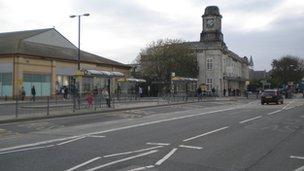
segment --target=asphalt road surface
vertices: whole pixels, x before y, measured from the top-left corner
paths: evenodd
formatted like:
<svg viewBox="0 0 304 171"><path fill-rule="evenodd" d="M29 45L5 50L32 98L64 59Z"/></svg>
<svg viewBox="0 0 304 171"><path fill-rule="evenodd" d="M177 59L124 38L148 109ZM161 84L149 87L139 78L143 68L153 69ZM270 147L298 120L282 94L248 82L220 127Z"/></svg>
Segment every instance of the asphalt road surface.
<svg viewBox="0 0 304 171"><path fill-rule="evenodd" d="M176 171L180 170L233 171L243 170L284 171L304 171L304 98L285 100L284 105L260 105L259 101L221 102L196 103L127 111L100 115L89 115L78 117L60 118L29 122L0 125L0 170L70 170L112 170L169 170Z"/></svg>

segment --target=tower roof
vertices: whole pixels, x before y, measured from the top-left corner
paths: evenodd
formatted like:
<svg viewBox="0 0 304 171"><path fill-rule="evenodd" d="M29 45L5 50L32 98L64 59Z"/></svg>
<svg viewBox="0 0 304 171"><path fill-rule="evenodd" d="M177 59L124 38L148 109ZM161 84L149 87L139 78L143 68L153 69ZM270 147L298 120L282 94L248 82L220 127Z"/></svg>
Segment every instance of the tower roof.
<svg viewBox="0 0 304 171"><path fill-rule="evenodd" d="M206 16L212 15L213 16L218 16L222 17L220 14L219 8L216 6L209 6L205 8L205 11L203 17Z"/></svg>

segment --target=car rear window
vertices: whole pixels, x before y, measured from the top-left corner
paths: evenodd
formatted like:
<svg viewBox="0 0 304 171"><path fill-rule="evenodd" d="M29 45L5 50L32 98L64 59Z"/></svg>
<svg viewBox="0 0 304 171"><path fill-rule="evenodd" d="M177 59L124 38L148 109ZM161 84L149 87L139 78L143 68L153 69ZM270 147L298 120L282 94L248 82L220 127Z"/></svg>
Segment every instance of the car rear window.
<svg viewBox="0 0 304 171"><path fill-rule="evenodd" d="M276 93L275 92L277 91L264 91L264 93L262 94L267 95L275 95Z"/></svg>

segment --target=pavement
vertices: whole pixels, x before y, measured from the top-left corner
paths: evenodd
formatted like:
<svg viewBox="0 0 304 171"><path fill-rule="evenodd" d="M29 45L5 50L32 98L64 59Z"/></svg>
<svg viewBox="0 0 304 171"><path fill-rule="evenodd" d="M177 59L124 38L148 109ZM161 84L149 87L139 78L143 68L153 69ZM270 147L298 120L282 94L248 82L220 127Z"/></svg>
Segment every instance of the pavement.
<svg viewBox="0 0 304 171"><path fill-rule="evenodd" d="M115 101L109 109L105 104L97 105L96 109L94 106L90 109L87 107L85 99L82 102L82 106L80 110L73 111L73 105L70 100L66 101L60 100L51 100L48 105L46 100L38 100L34 102L30 101L18 101L18 107L16 110L16 101L0 101L0 123L6 123L19 121L34 120L40 119L57 117L76 116L80 115L89 114L111 112L133 109L137 109L149 107L154 107L171 105L175 104L176 105L187 103L194 103L198 102L196 97L190 98L186 101L184 99L152 98L142 98L138 100L133 100ZM202 99L203 102L212 101L223 101L248 100L244 97L210 97Z"/></svg>
<svg viewBox="0 0 304 171"><path fill-rule="evenodd" d="M86 115L76 117L54 118L16 123L0 124L0 128L8 133L0 138L0 170L112 170L134 170L180 170L241 171L245 170L262 171L299 171L304 169L304 151L303 147L304 137L304 99L299 97L294 99L286 99L284 105L261 105L258 100L219 101L191 103L120 111L111 113Z"/></svg>

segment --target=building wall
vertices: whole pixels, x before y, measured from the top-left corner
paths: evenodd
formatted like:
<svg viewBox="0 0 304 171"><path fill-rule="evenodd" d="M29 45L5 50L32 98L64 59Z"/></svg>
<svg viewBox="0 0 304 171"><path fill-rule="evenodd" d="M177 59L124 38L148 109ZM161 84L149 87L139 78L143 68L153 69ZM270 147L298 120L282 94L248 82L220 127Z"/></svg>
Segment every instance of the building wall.
<svg viewBox="0 0 304 171"><path fill-rule="evenodd" d="M77 63L73 62L65 61L60 61L52 59L42 58L24 55L13 55L9 56L0 56L0 72L12 72L12 83L11 94L15 97L20 95L21 88L23 87L27 89L26 96L30 96L29 84L28 81L25 84L24 75L25 73L28 78L29 74L34 76L37 75L49 77L50 81L50 84L46 86L49 90L51 95L56 95L56 83L58 75L73 76L76 72L77 68ZM129 74L129 69L123 69L122 67L108 66L100 66L96 64L88 63L81 63L81 67L87 69L91 69L107 71L116 71L124 73L127 77ZM30 84L31 86L35 84ZM47 91L43 93L48 93ZM112 83L115 85L115 82Z"/></svg>

